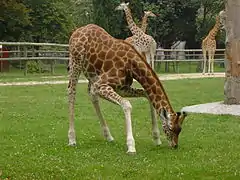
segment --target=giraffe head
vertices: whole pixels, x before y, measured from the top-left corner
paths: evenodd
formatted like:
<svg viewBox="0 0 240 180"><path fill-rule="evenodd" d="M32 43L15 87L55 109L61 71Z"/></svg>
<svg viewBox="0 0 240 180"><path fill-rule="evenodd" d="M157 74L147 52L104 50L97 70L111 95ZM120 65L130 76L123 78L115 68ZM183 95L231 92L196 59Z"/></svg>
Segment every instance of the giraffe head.
<svg viewBox="0 0 240 180"><path fill-rule="evenodd" d="M128 7L129 3L122 2L120 5L115 8L115 10L124 10L128 9Z"/></svg>
<svg viewBox="0 0 240 180"><path fill-rule="evenodd" d="M156 15L150 11L144 11L145 16L150 17L156 17Z"/></svg>
<svg viewBox="0 0 240 180"><path fill-rule="evenodd" d="M160 116L162 120L162 126L163 130L165 133L169 142L169 145L174 148L177 148L178 146L178 137L180 133L182 128L181 127L184 120L187 115L187 113L185 112L179 112L171 114L168 114L166 110L164 109L162 109L160 115Z"/></svg>

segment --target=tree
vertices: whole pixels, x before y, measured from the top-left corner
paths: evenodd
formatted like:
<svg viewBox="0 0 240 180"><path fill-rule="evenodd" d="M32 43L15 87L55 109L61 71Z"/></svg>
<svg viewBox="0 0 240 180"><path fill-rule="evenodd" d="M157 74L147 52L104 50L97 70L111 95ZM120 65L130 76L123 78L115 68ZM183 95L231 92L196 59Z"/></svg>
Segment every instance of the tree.
<svg viewBox="0 0 240 180"><path fill-rule="evenodd" d="M31 9L30 15L31 17L31 25L28 26L28 28L25 28L25 36L22 37L24 40L38 42L52 42L65 43L68 41L69 35L71 31L73 28L73 23L71 18L67 10L67 4L62 0L54 1L56 0L24 0L24 2L29 9Z"/></svg>
<svg viewBox="0 0 240 180"><path fill-rule="evenodd" d="M24 31L24 27L25 27L31 24L29 15L30 9L29 9L24 5L22 1L18 0L1 0L0 3L0 40L11 41L18 41Z"/></svg>
<svg viewBox="0 0 240 180"><path fill-rule="evenodd" d="M240 25L239 21L240 13L240 0L227 0L225 5L226 7L225 17L226 19L225 23L226 37L226 50L225 52L227 61L226 66L226 73L224 89L224 93L225 97L224 102L226 104L240 104Z"/></svg>

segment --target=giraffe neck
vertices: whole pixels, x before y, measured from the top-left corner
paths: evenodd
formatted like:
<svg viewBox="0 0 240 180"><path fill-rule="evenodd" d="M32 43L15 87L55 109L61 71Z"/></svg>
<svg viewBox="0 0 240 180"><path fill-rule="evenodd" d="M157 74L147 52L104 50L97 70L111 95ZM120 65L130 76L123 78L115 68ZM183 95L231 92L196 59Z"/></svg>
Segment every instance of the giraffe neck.
<svg viewBox="0 0 240 180"><path fill-rule="evenodd" d="M142 22L141 29L145 34L146 30L146 29L148 25L147 20L148 18L146 14L145 14L143 18L142 17Z"/></svg>
<svg viewBox="0 0 240 180"><path fill-rule="evenodd" d="M164 108L169 114L173 114L174 112L164 88L155 72L150 68L149 64L143 60L137 60L132 63L132 67L133 78L137 80L142 86L145 90L157 113L160 114L161 110Z"/></svg>
<svg viewBox="0 0 240 180"><path fill-rule="evenodd" d="M133 20L131 13L130 7L129 9L128 7L124 9L124 13L125 11L126 18L129 28L133 35L136 35L139 31L137 30L141 28L138 28L134 21Z"/></svg>
<svg viewBox="0 0 240 180"><path fill-rule="evenodd" d="M214 40L219 30L220 26L220 22L219 17L217 17L216 22L214 26L210 32L209 31L208 38Z"/></svg>

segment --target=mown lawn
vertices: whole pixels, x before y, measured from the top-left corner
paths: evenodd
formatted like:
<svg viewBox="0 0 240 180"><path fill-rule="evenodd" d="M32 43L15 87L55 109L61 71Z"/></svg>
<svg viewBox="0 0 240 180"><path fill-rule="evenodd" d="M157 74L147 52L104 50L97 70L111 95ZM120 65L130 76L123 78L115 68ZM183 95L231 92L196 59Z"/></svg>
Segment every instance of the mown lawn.
<svg viewBox="0 0 240 180"><path fill-rule="evenodd" d="M151 126L149 106L146 100L141 98L131 100L133 108L132 119L137 152L136 156L130 156L126 154L124 123L124 117L121 108L106 101L101 101L102 110L116 142L110 143L106 142L102 135L98 119L88 98L86 84L79 84L76 107L76 121L77 147L68 147L67 133L68 129L67 85L22 86L0 87L0 169L3 173L2 178L9 176L13 179L19 180L48 179L60 180L65 179L71 180L94 179L109 179L163 180L182 179L227 180L240 178L240 117L226 116L191 114L187 117L183 125L183 130L180 136L179 148L175 150L169 148L161 129L162 146L158 147L154 146L151 135ZM163 81L173 106L178 112L183 106L214 101L219 101L223 99L223 78L204 79L169 81Z"/></svg>

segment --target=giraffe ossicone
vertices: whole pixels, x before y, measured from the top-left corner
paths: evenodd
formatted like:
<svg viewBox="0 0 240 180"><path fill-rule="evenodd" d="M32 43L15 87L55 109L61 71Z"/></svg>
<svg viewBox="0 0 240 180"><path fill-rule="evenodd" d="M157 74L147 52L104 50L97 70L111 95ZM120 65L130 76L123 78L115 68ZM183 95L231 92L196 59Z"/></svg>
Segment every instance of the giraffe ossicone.
<svg viewBox="0 0 240 180"><path fill-rule="evenodd" d="M102 28L93 24L89 24L75 30L72 34L69 41L69 52L70 56L69 63L69 79L68 90L69 112L69 128L68 133L69 145L73 145L76 144L76 139L74 121L74 107L76 95L76 88L80 74L83 73L89 81L88 86L88 91L90 98L100 122L101 127L105 138L111 141L113 138L108 127L106 120L104 119L100 109L99 101L99 97L103 98L122 107L125 117L126 138L127 152L131 154L136 152L135 141L133 137L131 115L132 107L130 101L124 98L127 97L143 97L148 99L150 105L152 124L152 134L154 142L158 145L161 144L157 119L163 109L165 111L162 117L162 126L168 138L171 147L177 147L178 143L178 137L181 130L181 126L186 114L182 113L181 114L174 112L166 93L157 75L145 60L136 50L133 46L123 40L115 39ZM132 88L133 79L135 79L142 85L143 89ZM88 122L86 119L86 126Z"/></svg>

